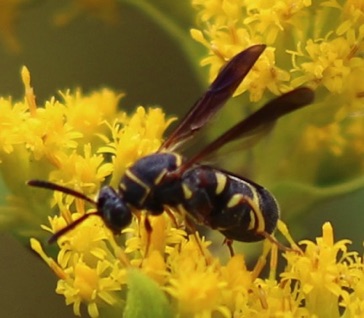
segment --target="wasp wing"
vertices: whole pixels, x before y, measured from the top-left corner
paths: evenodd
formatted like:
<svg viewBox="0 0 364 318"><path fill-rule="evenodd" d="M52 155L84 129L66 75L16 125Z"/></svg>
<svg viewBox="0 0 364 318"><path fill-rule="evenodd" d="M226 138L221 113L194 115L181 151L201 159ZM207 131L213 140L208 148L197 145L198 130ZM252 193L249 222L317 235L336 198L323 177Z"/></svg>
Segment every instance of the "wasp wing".
<svg viewBox="0 0 364 318"><path fill-rule="evenodd" d="M195 103L168 138L164 142L158 151L167 150L172 150L185 141L190 138L208 122L211 118L225 103L233 94L242 81L249 72L259 57L265 49L265 45L255 45L241 52L232 58L220 72L205 94Z"/></svg>
<svg viewBox="0 0 364 318"><path fill-rule="evenodd" d="M257 142L263 136L272 129L276 121L281 117L287 114L305 106L313 102L314 96L314 92L310 89L305 87L301 87L284 94L270 101L261 108L234 126L185 163L180 169L181 172L184 171L194 163L200 161L226 144L243 137L245 139L241 142L245 145L251 146Z"/></svg>

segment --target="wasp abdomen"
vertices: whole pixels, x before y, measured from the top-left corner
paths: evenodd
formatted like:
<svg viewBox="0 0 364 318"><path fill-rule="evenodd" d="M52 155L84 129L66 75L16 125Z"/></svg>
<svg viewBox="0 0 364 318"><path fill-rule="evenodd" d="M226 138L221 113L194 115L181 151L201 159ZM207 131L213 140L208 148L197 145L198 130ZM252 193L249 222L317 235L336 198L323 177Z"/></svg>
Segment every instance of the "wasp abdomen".
<svg viewBox="0 0 364 318"><path fill-rule="evenodd" d="M183 178L183 185L189 189L190 197L185 197L183 207L189 215L197 222L202 223L212 228L220 231L227 239L247 242L258 241L264 239L262 232L271 234L274 230L279 216L279 209L276 200L266 189L262 187L208 166L197 166L187 171Z"/></svg>

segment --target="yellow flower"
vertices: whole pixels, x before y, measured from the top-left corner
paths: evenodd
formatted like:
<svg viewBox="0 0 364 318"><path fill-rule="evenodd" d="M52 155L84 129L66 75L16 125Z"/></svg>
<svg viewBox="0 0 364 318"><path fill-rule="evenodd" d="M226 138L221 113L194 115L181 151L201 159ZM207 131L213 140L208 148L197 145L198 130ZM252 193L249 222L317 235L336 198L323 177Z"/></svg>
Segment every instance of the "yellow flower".
<svg viewBox="0 0 364 318"><path fill-rule="evenodd" d="M224 63L237 53L254 44L265 43L267 48L236 92L236 94L248 93L250 101L266 100L272 94L277 95L299 86L307 86L315 89L316 111L302 111L299 127L292 114L292 125L288 120L286 125L278 130L293 132L289 136L279 133L270 140L271 148L264 147L264 153L258 148L254 163L263 168L253 177L258 180L263 179L268 184L287 178L299 183L318 184L334 184L347 181L363 172L363 149L364 132L359 127L364 126L363 105L364 88L362 79L364 74L363 44L364 34L364 13L362 1L338 1L282 0L278 1L250 0L246 1L236 0L207 1L193 0L192 3L197 12L198 28L192 29L191 34L194 39L208 48L208 54L201 59L201 65L208 65L210 70L210 81L214 78ZM304 156L310 163L303 172L299 166L287 167L285 160L289 156L292 162L299 162ZM329 161L335 162L332 168L323 173L321 167ZM263 159L268 156L277 158L273 167ZM340 166L348 166L354 163L355 169L343 169L338 172ZM236 116L237 108L231 116ZM281 158L277 157L276 153L281 153Z"/></svg>
<svg viewBox="0 0 364 318"><path fill-rule="evenodd" d="M128 312L168 312L173 309L177 316L193 317L234 316L261 317L283 316L290 317L307 317L321 314L322 308L329 310L332 317L338 316L341 311L348 315L362 311L360 300L363 294L364 275L362 258L355 252L347 252L348 241L334 242L332 227L327 223L323 228L323 236L315 242L304 241L300 244L305 247L303 253L298 253L297 248L284 252L286 267L276 278L277 246L264 245L272 249L269 278L258 277L264 259L260 259L255 268L246 267L243 255L237 254L224 264L208 250L211 243L197 233L186 234L183 217L170 211L157 217L148 216L147 211L133 211L134 221L116 238L98 215L92 215L57 239L58 251L56 259L48 257L37 240L31 238L31 248L41 256L58 278L56 292L64 296L67 305L72 305L75 314L80 315L81 304L86 305L90 317L97 317L110 310L120 313L124 310ZM114 174L120 176L133 161L154 151L161 145L163 132L173 119L167 120L160 109L145 109L141 107L130 117L114 109L118 94L107 93L107 99L111 104L100 102L100 96L106 95L95 93L86 97L92 105L92 96L99 96L89 118L95 118L90 126L70 115L82 112L71 100L77 100L82 104L83 98L79 95L74 99L69 95L65 104L54 99L43 108L37 107L29 79L25 76L26 94L25 102L12 105L10 101L3 100L2 129L12 135L1 153L2 158L1 169L13 161L22 163L19 153L32 159L32 165L27 166L28 172L11 179L9 188L18 189L17 183L24 184L28 176L40 175L84 193L90 197L95 195L107 178L115 178ZM37 222L44 211L51 213L51 206L59 210L59 215L48 218L49 224L41 227L48 232L54 233L88 213L95 211L95 206L78 198L55 192L51 201L49 197L40 198L44 191L24 188L20 196L19 212L26 219L25 210L38 212L31 217ZM134 288L141 277L133 275L136 270L143 276L143 288ZM29 136L46 134L35 143L31 143ZM52 157L48 147L53 148L56 143L59 150ZM47 142L45 136L59 135L51 138L56 142ZM68 131L79 138L70 138L63 131ZM104 153L111 155L115 159L108 161ZM47 121L52 121L55 129L51 130ZM281 227L283 235L289 237L288 232ZM128 286L132 287L132 292L127 294ZM18 123L17 128L8 123ZM47 164L48 170L40 169Z"/></svg>
<svg viewBox="0 0 364 318"><path fill-rule="evenodd" d="M105 261L101 261L97 262L96 268L91 268L79 261L74 266L74 268L69 267L66 273L69 276L67 280L60 280L57 285L56 292L65 296L67 304L73 304L73 308L75 315L80 315L80 308L81 300L87 303L88 312L91 317L99 317L98 303L103 302L109 305L115 305L117 299L113 292L121 290L120 280L114 275L120 276L121 274L119 268L115 269L116 266Z"/></svg>
<svg viewBox="0 0 364 318"><path fill-rule="evenodd" d="M118 94L108 89L104 88L99 91L93 92L88 96L83 96L82 92L78 90L74 93L70 93L70 91L66 91L65 93L61 93L64 103L66 107L65 114L67 118L67 123L72 127L74 127L81 132L83 137L82 141L85 143L95 137L95 131L103 132L106 133L107 129L106 123L115 120L118 115L118 104L120 100L125 94ZM120 114L122 117L124 114Z"/></svg>
<svg viewBox="0 0 364 318"><path fill-rule="evenodd" d="M177 315L193 317L211 317L218 314L224 317L238 316L259 317L285 316L294 317L324 316L330 311L330 317L339 317L340 311L349 315L354 312L363 312L359 300L363 292L364 270L361 257L356 252L348 252L348 240L334 242L332 226L327 222L323 227L323 235L314 242L306 240L299 244L305 248L303 254L292 251L284 252L287 265L276 280L271 274L269 279L254 278L253 273L245 265L243 256L239 254L231 258L225 266L206 249L210 243L200 239L198 235L182 236L183 232L175 236L176 226L168 216L162 214L151 222L154 226L148 255L141 257L145 253L148 243L143 238L144 222L133 223L132 227L125 230L127 234L125 250L114 241L113 237L98 218L90 218L59 240L60 252L56 263L46 256L38 243L32 240L32 247L49 265L60 279L57 288L57 292L65 295L67 304L73 304L75 314L79 314L80 303L86 303L90 316L95 317L107 307L122 307L124 293L114 293L126 289L127 277L131 269L139 270L157 283L161 291L165 291L171 298L171 305L176 311ZM157 231L160 221L166 227L166 231ZM275 259L270 270L275 273ZM152 300L155 294L144 296ZM141 303L139 310L147 310ZM161 246L158 242L164 242Z"/></svg>
<svg viewBox="0 0 364 318"><path fill-rule="evenodd" d="M0 98L0 106L2 111L0 115L0 124L1 128L0 133L1 152L8 154L13 151L15 146L23 142L24 138L19 132L19 128L23 122L28 119L27 106L23 103L17 103L14 105L12 104L11 99Z"/></svg>
<svg viewBox="0 0 364 318"><path fill-rule="evenodd" d="M363 275L363 266L361 257L355 252L348 252L347 246L351 242L348 240L342 240L334 243L333 230L330 224L326 223L323 227L323 236L317 239L316 243L309 241L303 241L300 243L306 246L304 254L302 255L287 254L288 268L282 275L283 281L288 281L300 285L299 289L302 297L305 299L305 305L308 310L319 317L324 316L335 317L339 317L339 307L346 307L352 294L352 290L355 289L358 282L362 283Z"/></svg>
<svg viewBox="0 0 364 318"><path fill-rule="evenodd" d="M225 283L220 281L218 272L210 271L206 268L201 272L194 270L181 271L179 275L170 281L171 286L168 290L171 295L178 300L178 311L183 315L192 315L195 317L207 317L212 316L212 312L219 312L226 317L230 316L229 312L226 307L219 303L222 298L222 289L226 286Z"/></svg>
<svg viewBox="0 0 364 318"><path fill-rule="evenodd" d="M75 314L80 316L80 306L85 305L91 317L103 316L113 310L115 316L123 313L155 313L153 306L166 313L172 308L176 317L317 317L329 313L330 317L363 316L364 273L362 255L348 251L348 240L335 242L330 224L324 224L322 237L301 242L302 252L297 248L278 252L278 246L265 242L264 254L255 267L246 264L243 254L237 254L224 263L209 248L212 243L198 233L187 233L183 217L169 210L158 216L150 216L147 211L133 211L133 222L118 236L114 236L95 212L93 201L102 185L108 184L117 189L120 178L128 167L138 159L156 151L161 145L164 131L174 119L167 119L160 108L146 109L141 106L130 116L118 110L117 105L121 95L106 89L84 96L81 91L61 93L60 101L52 98L42 106L36 104L29 76L23 72L26 95L24 101L14 104L10 100L0 99L0 106L5 108L0 114L1 137L0 165L9 189L19 201L12 206L25 223L31 218L31 227L45 221L45 213L52 215L52 208L59 214L48 218L48 224L41 226L49 235L82 218L82 222L57 239L57 255L54 259L46 255L38 240L31 239L31 247L46 263L58 278L56 292L64 296L67 305L72 305ZM267 90L276 94L291 88L295 80L332 93L343 98L348 94L355 99L361 87L357 80L360 76L361 60L358 51L347 50L361 37L350 32L361 20L360 7L353 2L345 6L335 1L325 1L319 5L322 12L342 9L343 14L335 32L307 37L309 10L315 9L310 1L279 1L269 5L268 1L197 1L193 3L201 9L200 19L208 25L207 31L192 31L195 38L211 48L210 56L205 59L215 74L224 62L245 47L258 42L265 42L270 46L236 94L249 90L251 100L260 100ZM336 107L329 118L317 116L314 123L307 130L299 147L306 145L304 152L318 151L326 144L337 157L349 149L358 151L362 148L360 123L355 116L349 126L339 126L357 105L357 99ZM51 192L25 188L24 181L35 178L49 180L76 190L90 198L84 202L81 198L57 192L51 198ZM269 249L271 253L268 278L258 275ZM286 37L290 39L290 53L281 47L281 51L274 44L283 42ZM282 253L284 257L285 267L277 273L277 258ZM342 45L340 52L333 53L335 44ZM348 147L344 133L354 140ZM323 14L316 19L318 24L325 22ZM140 281L144 284L135 289L135 283ZM86 3L99 7L97 1ZM320 137L315 142L311 140L315 135ZM328 101L321 95L320 103ZM355 85L346 88L347 81ZM292 61L292 68L284 66ZM301 153L292 152L292 157ZM247 14L241 19L242 11Z"/></svg>
<svg viewBox="0 0 364 318"><path fill-rule="evenodd" d="M199 11L198 15L203 23L204 28L202 31L195 29L191 30L193 38L208 47L210 51L208 57L202 60L201 65L211 64L210 75L210 80L216 77L217 72L225 62L244 49L254 44L263 43L268 45L267 50L258 61L251 72L238 90L237 95L249 90L250 100L257 101L261 99L263 94L267 89L277 95L291 87L288 82L290 78L287 68L282 67L282 56L286 48L280 48L275 45L287 33L295 33L302 28L304 22L305 8L310 6L310 1L277 1L273 3L268 1L243 1L239 0L207 1L195 0L191 2ZM259 81L255 80L259 75ZM249 86L249 82L255 83ZM260 87L255 86L258 82Z"/></svg>
<svg viewBox="0 0 364 318"><path fill-rule="evenodd" d="M161 135L172 120L166 120L160 109L150 109L146 111L141 106L135 115L130 118L124 113L118 111L118 103L123 95L107 89L102 89L85 96L80 91L61 93L59 99L52 97L42 105L37 105L34 93L30 83L30 75L27 69L23 67L22 76L25 88L25 96L24 101L14 103L9 99L0 98L0 119L0 168L7 187L18 198L9 197L9 204L1 209L2 225L16 223L19 232L30 231L34 235L37 230L34 225L44 220L49 207L46 203L52 193L43 192L41 197L34 197L34 190L26 186L25 182L30 179L51 180L72 188L92 197L96 195L106 178L112 176L117 187L119 177L125 169L126 165L130 164L137 158L156 150L161 143ZM67 209L74 202L74 197L68 196L65 202ZM113 163L105 160L105 148L112 156ZM62 201L58 194L57 205L64 210ZM80 210L79 199L76 204ZM69 216L66 221L71 221Z"/></svg>
<svg viewBox="0 0 364 318"><path fill-rule="evenodd" d="M92 154L91 144L84 145L84 154L79 154L73 151L70 155L62 154L60 161L61 163L58 169L53 170L50 174L49 179L63 184L67 186L71 186L75 189L87 195L90 194L92 195L96 193L107 176L111 175L113 168L111 163L105 163L102 154Z"/></svg>

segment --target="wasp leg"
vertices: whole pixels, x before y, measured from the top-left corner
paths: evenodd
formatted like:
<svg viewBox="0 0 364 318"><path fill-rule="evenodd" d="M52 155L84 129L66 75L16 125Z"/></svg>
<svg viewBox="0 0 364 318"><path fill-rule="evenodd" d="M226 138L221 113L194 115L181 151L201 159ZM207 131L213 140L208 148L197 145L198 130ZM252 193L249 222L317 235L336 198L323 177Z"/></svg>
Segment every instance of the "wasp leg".
<svg viewBox="0 0 364 318"><path fill-rule="evenodd" d="M303 254L302 250L300 248L295 242L290 234L286 224L281 220L278 220L277 224L277 228L278 230L290 244L292 248L290 251L293 251L300 254Z"/></svg>
<svg viewBox="0 0 364 318"><path fill-rule="evenodd" d="M234 241L230 239L225 238L223 244L227 244L225 245L227 246L231 257L233 257L235 254L233 246L233 243Z"/></svg>
<svg viewBox="0 0 364 318"><path fill-rule="evenodd" d="M265 239L263 243L263 249L261 254L253 270L252 275L253 280L258 277L265 265L267 260L268 255L271 251L270 265L270 269L269 278L274 279L276 274L276 270L278 261L278 249L285 251L293 251L293 249L285 246L276 239L273 234L271 234L264 230L265 228L265 223L264 218L261 217L261 212L259 208L255 202L248 196L244 196L243 200L250 206L253 211L256 218L255 222L257 226L256 234L263 236ZM282 226L286 224L279 220L277 226L280 232L285 236L292 246L293 242L295 246L295 244L293 240L289 234L287 227Z"/></svg>
<svg viewBox="0 0 364 318"><path fill-rule="evenodd" d="M175 215L171 209L165 205L164 210L171 220L173 225L177 230L178 228L179 230L180 226L178 223L177 219Z"/></svg>
<svg viewBox="0 0 364 318"><path fill-rule="evenodd" d="M281 250L285 252L294 252L299 254L303 254L302 250L299 247L294 241L290 234L286 225L283 221L279 220L278 220L277 224L277 228L279 231L287 240L290 243L291 247L288 247L279 242L273 235L268 233L264 231L260 233L262 235L268 240L275 245Z"/></svg>
<svg viewBox="0 0 364 318"><path fill-rule="evenodd" d="M146 245L144 253L144 255L143 259L148 257L149 252L151 244L151 237L153 229L150 221L148 217L149 216L145 216L144 222L144 226L146 233Z"/></svg>
<svg viewBox="0 0 364 318"><path fill-rule="evenodd" d="M276 244L272 244L271 250L270 267L269 278L270 280L274 280L276 279L276 275L278 262L278 247Z"/></svg>
<svg viewBox="0 0 364 318"><path fill-rule="evenodd" d="M278 262L278 248L279 248L277 244L272 242L269 240L265 240L263 243L263 250L253 270L252 275L252 279L255 280L260 274L266 263L267 255L268 257L269 251L271 254L270 259L269 276L269 280L275 280L276 278L276 274Z"/></svg>
<svg viewBox="0 0 364 318"><path fill-rule="evenodd" d="M293 249L284 245L277 240L273 235L268 233L264 231L258 233L265 237L266 241L267 240L278 247L281 250L286 252L289 251L293 251Z"/></svg>
<svg viewBox="0 0 364 318"><path fill-rule="evenodd" d="M254 281L260 274L266 263L267 257L272 248L272 243L268 240L264 240L263 245L263 249L261 255L260 255L256 264L252 272L252 280Z"/></svg>

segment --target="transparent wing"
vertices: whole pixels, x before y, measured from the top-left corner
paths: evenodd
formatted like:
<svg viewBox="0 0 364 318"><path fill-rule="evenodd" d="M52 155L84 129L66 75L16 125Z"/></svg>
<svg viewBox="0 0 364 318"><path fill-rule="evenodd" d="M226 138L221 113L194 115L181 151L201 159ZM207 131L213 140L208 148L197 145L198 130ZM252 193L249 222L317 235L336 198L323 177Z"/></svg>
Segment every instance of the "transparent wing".
<svg viewBox="0 0 364 318"><path fill-rule="evenodd" d="M314 98L314 93L310 88L302 87L293 90L270 101L261 108L234 126L208 145L196 155L186 162L180 170L184 171L194 163L200 161L226 144L237 139L242 138L242 147L246 146L251 146L261 139L261 137L271 130L278 119L289 113L301 108L313 102Z"/></svg>
<svg viewBox="0 0 364 318"><path fill-rule="evenodd" d="M190 138L206 124L211 118L225 103L233 94L242 81L248 73L264 50L266 45L255 45L243 51L232 58L225 66L203 96L196 102L171 134L162 145L159 151L166 150L173 150L186 140Z"/></svg>

